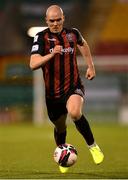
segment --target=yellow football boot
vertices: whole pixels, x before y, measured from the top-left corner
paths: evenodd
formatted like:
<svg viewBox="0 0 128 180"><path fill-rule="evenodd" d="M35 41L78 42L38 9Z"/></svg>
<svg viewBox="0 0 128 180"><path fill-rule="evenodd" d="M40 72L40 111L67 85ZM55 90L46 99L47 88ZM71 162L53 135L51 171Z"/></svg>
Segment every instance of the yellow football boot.
<svg viewBox="0 0 128 180"><path fill-rule="evenodd" d="M67 167L59 166L59 169L61 173L67 173L67 172L69 168Z"/></svg>
<svg viewBox="0 0 128 180"><path fill-rule="evenodd" d="M95 146L90 146L89 150L90 150L92 156L95 163L96 164L98 165L99 164L103 161L104 157L104 154L103 153L97 144L93 145Z"/></svg>

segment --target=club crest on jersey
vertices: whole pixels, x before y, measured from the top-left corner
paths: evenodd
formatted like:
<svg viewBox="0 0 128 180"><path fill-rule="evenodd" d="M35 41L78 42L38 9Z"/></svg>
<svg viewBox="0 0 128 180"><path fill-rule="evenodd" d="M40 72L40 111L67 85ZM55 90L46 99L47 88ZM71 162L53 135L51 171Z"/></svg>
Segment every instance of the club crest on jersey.
<svg viewBox="0 0 128 180"><path fill-rule="evenodd" d="M67 35L66 33L66 36L69 42L72 42L73 41L73 37L72 33L68 33Z"/></svg>

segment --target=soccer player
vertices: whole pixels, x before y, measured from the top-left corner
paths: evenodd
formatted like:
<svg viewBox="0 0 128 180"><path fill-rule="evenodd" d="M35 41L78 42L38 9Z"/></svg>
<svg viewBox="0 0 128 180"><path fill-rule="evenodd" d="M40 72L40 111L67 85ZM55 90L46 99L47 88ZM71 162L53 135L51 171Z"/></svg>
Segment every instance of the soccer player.
<svg viewBox="0 0 128 180"><path fill-rule="evenodd" d="M57 145L66 143L66 118L68 113L75 124L77 130L81 133L92 155L93 159L96 164L100 164L104 159L104 155L95 141L89 124L82 111L83 104L85 100L85 91L80 78L76 60L76 49L78 48L87 64L86 78L91 81L95 76L95 69L89 47L87 43L78 30L74 28L68 29L63 26L65 18L62 9L57 5L52 5L47 9L46 14L46 21L48 28L36 34L32 47L31 53L30 64L30 69L34 70L42 67L45 85L46 104L49 118L54 125L54 135L55 141ZM59 166L61 172L63 173L67 171L67 168Z"/></svg>

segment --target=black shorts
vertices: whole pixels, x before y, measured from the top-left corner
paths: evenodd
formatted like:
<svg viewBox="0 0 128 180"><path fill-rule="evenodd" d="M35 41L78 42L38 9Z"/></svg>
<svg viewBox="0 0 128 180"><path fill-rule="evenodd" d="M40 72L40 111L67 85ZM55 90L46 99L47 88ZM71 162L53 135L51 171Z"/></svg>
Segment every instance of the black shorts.
<svg viewBox="0 0 128 180"><path fill-rule="evenodd" d="M85 95L83 90L82 89L78 89L78 88L72 91L67 93L64 97L60 98L50 99L51 98L46 98L46 103L49 119L52 121L57 121L55 120L59 119L60 116L68 114L67 113L67 111L66 104L69 97L74 94L77 94L83 97L83 99Z"/></svg>

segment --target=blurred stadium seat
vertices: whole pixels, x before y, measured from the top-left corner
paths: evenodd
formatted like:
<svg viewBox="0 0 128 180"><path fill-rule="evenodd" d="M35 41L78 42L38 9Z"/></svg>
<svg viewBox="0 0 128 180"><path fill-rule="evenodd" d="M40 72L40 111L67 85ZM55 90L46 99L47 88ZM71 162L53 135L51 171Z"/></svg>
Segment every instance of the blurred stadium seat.
<svg viewBox="0 0 128 180"><path fill-rule="evenodd" d="M95 47L94 54L99 55L127 55L128 53L128 14L128 1L118 0L112 7L106 21L103 25L102 30L100 34L98 42L97 42Z"/></svg>

